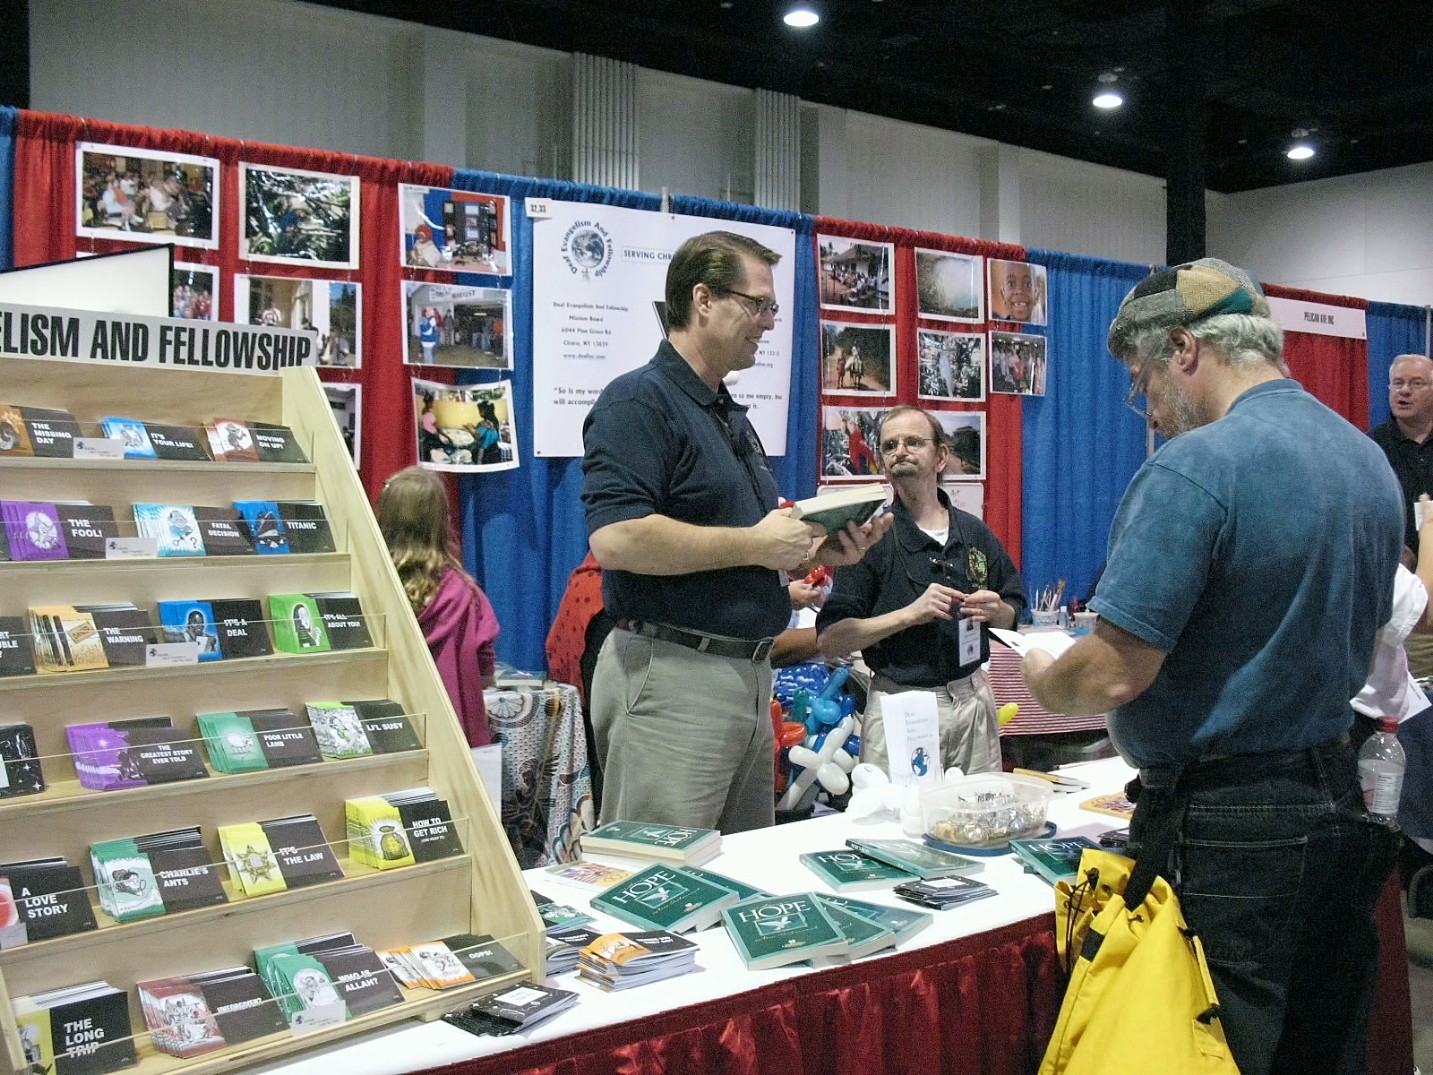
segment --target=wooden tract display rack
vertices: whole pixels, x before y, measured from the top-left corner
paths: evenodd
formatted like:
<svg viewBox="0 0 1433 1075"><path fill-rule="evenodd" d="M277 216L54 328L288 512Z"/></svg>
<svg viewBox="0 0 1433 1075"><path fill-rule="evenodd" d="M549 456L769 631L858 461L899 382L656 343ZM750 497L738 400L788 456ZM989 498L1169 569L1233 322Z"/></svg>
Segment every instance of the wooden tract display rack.
<svg viewBox="0 0 1433 1075"><path fill-rule="evenodd" d="M86 435L98 435L98 420L113 415L195 427L218 416L288 425L309 454L312 464L0 458L0 482L6 499L83 500L114 507L122 532L133 502L224 505L239 499L316 499L328 509L338 553L0 563L0 615L24 615L28 606L126 601L151 610L159 600L349 590L360 598L375 643L366 649L221 660L188 666L126 668L0 678L0 721L33 725L48 787L40 794L0 800L0 863L62 855L92 883L87 847L97 841L199 825L212 861L220 861L217 826L312 812L343 865L343 879L249 899L229 889L229 903L118 925L101 913L91 888L100 929L0 950L0 1033L6 1070L27 1072L10 998L101 978L128 994L141 1074L234 1070L411 1017L431 1018L524 977L516 972L448 991L404 990L404 1003L299 1037L278 1034L183 1061L152 1048L136 998L135 982L250 963L255 948L347 929L376 950L464 933L491 934L540 978L543 928L392 564L313 368L263 376L0 357L0 403L69 409ZM104 792L83 788L76 779L64 728L73 723L168 714L179 728L193 728L195 713L285 707L302 714L307 700L390 698L402 704L424 744L421 750L229 775L210 769L209 778ZM450 805L466 854L381 872L350 861L345 841L344 800L427 784Z"/></svg>

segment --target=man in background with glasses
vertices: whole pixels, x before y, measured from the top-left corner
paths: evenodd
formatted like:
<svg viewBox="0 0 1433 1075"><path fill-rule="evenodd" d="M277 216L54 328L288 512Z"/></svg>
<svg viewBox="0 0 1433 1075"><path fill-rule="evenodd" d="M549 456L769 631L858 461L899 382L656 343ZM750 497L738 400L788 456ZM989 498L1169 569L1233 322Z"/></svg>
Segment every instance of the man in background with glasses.
<svg viewBox="0 0 1433 1075"><path fill-rule="evenodd" d="M590 715L604 776L601 818L742 831L774 824L774 737L770 715L773 639L786 628L791 612L784 572L855 562L890 524L880 521L832 535L790 517L746 408L732 399L723 378L754 365L762 336L774 326L778 311L772 269L779 255L745 235L712 231L684 241L669 263L664 294L668 333L651 362L616 378L604 389L584 424L583 497L592 553L603 569L603 605L616 622L599 654L593 676Z"/></svg>
<svg viewBox="0 0 1433 1075"><path fill-rule="evenodd" d="M1416 555L1419 548L1419 537L1412 506L1423 492L1433 494L1433 361L1423 355L1405 354L1394 358L1389 371L1389 418L1368 433L1384 452L1402 488L1405 513L1405 543Z"/></svg>
<svg viewBox="0 0 1433 1075"><path fill-rule="evenodd" d="M882 704L889 696L914 690L936 695L943 769L956 764L968 774L1002 769L996 704L982 667L989 655L988 626L1012 628L1027 603L1018 571L995 535L980 519L955 507L938 485L951 456L943 430L934 416L913 406L897 406L884 414L878 444L884 473L894 487L894 533L857 564L836 570L832 590L816 620L821 653L833 659L859 650L873 674L861 727L861 760L889 768ZM904 759L898 759L901 776L907 771Z"/></svg>
<svg viewBox="0 0 1433 1075"><path fill-rule="evenodd" d="M1076 714L1109 713L1109 731L1123 758L1139 768L1129 851L1153 858L1179 895L1186 921L1204 943L1232 1056L1244 1075L1364 1072L1367 1020L1376 975L1378 936L1371 911L1397 854L1397 828L1366 818L1350 731L1352 698L1364 686L1378 630L1387 622L1403 534L1402 495L1376 444L1288 377L1281 332L1257 283L1242 269L1207 258L1153 273L1127 294L1109 331L1108 348L1131 372L1130 403L1168 440L1134 476L1112 523L1107 565L1090 605L1100 616L1097 627L1059 657L1028 653L1021 668L1035 698L1051 710Z"/></svg>

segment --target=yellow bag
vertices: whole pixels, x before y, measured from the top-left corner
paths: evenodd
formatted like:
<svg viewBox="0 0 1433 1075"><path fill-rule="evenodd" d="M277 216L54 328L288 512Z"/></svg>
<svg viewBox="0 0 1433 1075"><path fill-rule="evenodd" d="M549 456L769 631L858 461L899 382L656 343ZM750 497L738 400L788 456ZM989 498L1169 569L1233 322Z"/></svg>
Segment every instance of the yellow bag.
<svg viewBox="0 0 1433 1075"><path fill-rule="evenodd" d="M1162 877L1155 877L1143 898L1131 909L1123 896L1135 863L1130 858L1099 850L1084 851L1078 875L1086 882L1074 887L1062 882L1056 889L1056 942L1067 967L1072 953L1077 956L1055 1028L1038 1075L1172 1075L1239 1075L1218 1018L1217 1000L1200 940L1187 928L1175 891Z"/></svg>

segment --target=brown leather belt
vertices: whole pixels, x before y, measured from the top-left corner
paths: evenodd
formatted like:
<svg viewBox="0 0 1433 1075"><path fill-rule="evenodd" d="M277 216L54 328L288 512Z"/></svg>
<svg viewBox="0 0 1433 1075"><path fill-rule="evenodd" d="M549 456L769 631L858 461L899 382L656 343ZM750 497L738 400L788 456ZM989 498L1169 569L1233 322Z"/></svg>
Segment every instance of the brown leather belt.
<svg viewBox="0 0 1433 1075"><path fill-rule="evenodd" d="M700 652L731 659L759 662L769 657L774 641L771 637L754 640L747 640L710 635L700 632L653 622L618 619L617 627L646 637L679 645Z"/></svg>

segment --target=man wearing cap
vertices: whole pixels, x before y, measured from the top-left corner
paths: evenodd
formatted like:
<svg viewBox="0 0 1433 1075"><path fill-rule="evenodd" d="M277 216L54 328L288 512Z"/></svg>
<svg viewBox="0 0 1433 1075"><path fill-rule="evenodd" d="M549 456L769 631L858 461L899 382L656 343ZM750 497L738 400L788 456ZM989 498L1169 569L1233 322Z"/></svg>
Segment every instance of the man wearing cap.
<svg viewBox="0 0 1433 1075"><path fill-rule="evenodd" d="M996 771L1002 767L996 704L982 667L990 657L987 625L1011 629L1027 603L1018 571L997 537L979 518L955 507L938 484L951 456L943 430L934 415L913 406L897 406L885 413L880 428L879 448L884 472L894 487L894 534L858 564L836 570L832 590L817 618L818 644L829 659L860 650L873 675L862 722L861 760L909 774L909 758L890 765L884 717L885 701L896 694L918 691L935 695L943 768L958 766L966 773Z"/></svg>
<svg viewBox="0 0 1433 1075"><path fill-rule="evenodd" d="M1056 659L1034 650L1022 666L1035 699L1052 710L1076 714L1109 713L1109 731L1124 758L1139 768L1130 848L1140 866L1152 864L1176 887L1188 923L1204 942L1229 1044L1242 1075L1362 1071L1378 952L1372 907L1396 856L1397 830L1366 819L1348 731L1379 628L1387 621L1403 531L1401 492L1376 445L1286 376L1281 333L1256 282L1241 269L1209 257L1150 275L1127 295L1109 332L1108 347L1132 375L1127 401L1169 440L1136 472L1111 527L1107 566L1090 606L1101 615L1096 629Z"/></svg>
<svg viewBox="0 0 1433 1075"><path fill-rule="evenodd" d="M583 496L592 553L603 568L603 603L617 622L599 653L592 684L592 721L604 778L601 818L742 831L774 823L774 736L770 717L772 641L788 623L791 607L782 572L855 562L890 524L853 525L830 538L779 508L777 485L756 432L723 383L725 376L754 366L761 337L774 326L777 310L772 269L779 255L747 236L713 231L685 241L669 262L665 292L669 333L651 362L610 382L593 407L584 425Z"/></svg>

